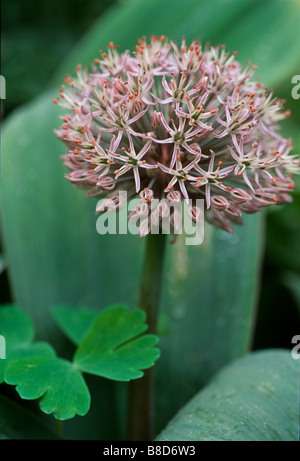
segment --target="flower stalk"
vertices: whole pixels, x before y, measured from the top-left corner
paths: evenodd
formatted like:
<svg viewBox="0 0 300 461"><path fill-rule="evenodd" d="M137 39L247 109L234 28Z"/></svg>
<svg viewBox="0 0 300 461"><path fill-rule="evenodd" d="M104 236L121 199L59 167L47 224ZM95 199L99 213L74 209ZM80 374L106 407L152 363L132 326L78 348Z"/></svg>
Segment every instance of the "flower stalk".
<svg viewBox="0 0 300 461"><path fill-rule="evenodd" d="M149 329L149 333L155 334L157 329L157 325L163 266L165 250L166 238L166 234L149 234L146 238L146 245L144 261L141 279L140 291L139 306L146 314ZM141 379L131 381L129 385L128 414L128 439L137 441L142 440L152 440L154 435L154 369L152 368L146 371Z"/></svg>
<svg viewBox="0 0 300 461"><path fill-rule="evenodd" d="M291 114L284 106L284 101L276 98L272 91L253 77L257 67L249 62L244 68L236 58L238 52L228 53L223 46L214 47L195 41L188 45L183 37L181 43L170 41L164 36L151 36L149 41L144 37L138 40L135 50L121 53L113 42L109 43L106 53L102 51L90 66L76 66L76 77L66 76L58 97L52 102L65 108L61 128L54 133L68 146L63 161L69 171L65 177L78 187L86 190L88 196L100 198L95 213L120 210L124 206L119 193L126 191L128 200L138 198L138 204L128 213L129 222L138 223L138 236L146 238L146 253L142 275L139 307L145 311L150 333L156 333L157 319L166 235L152 233L154 227L163 229L167 217L171 235L176 235L180 227L171 202L188 203L188 216L196 223L203 218L211 224L228 232L233 232L235 224L242 224L243 213L253 214L264 208L289 202L295 185L292 175L300 173L300 156L292 153L292 142L281 135L279 121L288 118ZM149 440L153 439L154 387L153 369L144 374L144 377L129 384L129 436L131 440ZM203 202L204 207L200 208L198 200Z"/></svg>

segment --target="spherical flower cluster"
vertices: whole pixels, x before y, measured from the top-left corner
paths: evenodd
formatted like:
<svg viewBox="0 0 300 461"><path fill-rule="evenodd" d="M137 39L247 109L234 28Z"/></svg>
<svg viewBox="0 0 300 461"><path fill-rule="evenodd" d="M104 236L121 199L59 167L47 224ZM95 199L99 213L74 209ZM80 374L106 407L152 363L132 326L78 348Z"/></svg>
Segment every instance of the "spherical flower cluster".
<svg viewBox="0 0 300 461"><path fill-rule="evenodd" d="M189 202L192 219L197 221L200 212L196 205L196 199L205 199L205 218L219 228L232 232L232 222L240 223L242 213L253 213L266 206L290 201L290 193L294 187L292 175L299 172L299 158L290 154L292 148L291 141L279 135L278 122L291 114L283 108L283 101L275 99L272 92L252 78L255 68L250 62L244 69L236 59L236 52L230 55L223 46L202 48L200 43L194 40L189 47L184 39L179 46L163 37L152 36L149 43L145 38L139 40L134 52L119 53L115 44L109 43L107 52L100 51L100 58L95 59L91 68L78 66L76 79L67 76L58 98L54 101L69 110L62 118L63 124L56 134L69 147L63 161L70 171L66 176L70 182L86 189L89 196L108 198L95 211L105 211L103 204L113 203L117 209L119 205L118 191L127 191L129 198L139 194L141 204L132 213L138 215L143 206L149 206L153 198ZM151 229L147 226L140 230L140 235L146 235Z"/></svg>

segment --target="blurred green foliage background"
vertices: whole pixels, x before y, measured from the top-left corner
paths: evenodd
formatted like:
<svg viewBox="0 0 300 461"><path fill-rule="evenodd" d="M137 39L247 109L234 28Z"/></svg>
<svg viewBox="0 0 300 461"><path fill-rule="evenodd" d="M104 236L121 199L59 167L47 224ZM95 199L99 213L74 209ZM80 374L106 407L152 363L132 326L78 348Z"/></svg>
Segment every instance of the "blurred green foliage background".
<svg viewBox="0 0 300 461"><path fill-rule="evenodd" d="M7 81L7 99L2 102L2 120L8 119L10 124L10 138L9 151L13 153L13 127L17 138L26 133L27 127L17 125L17 115L14 123L14 110L50 89L58 88L66 71L70 73L77 62L95 57L97 50L111 39L119 43L121 49L133 46L138 36L143 34L144 28L149 33L163 33L177 39L184 33L189 39L195 37L195 31L206 40L217 40L229 45L229 51L242 48L241 59L245 64L249 53L256 58L262 79L276 74L274 81L277 97L286 99L286 107L292 109L292 118L282 124L285 135L292 137L296 152L300 153L300 100L293 100L291 96L292 87L291 80L292 76L300 73L299 23L300 3L296 0L250 0L243 2L231 0L166 1L146 0L120 2L112 0L67 0L61 1L11 0L2 7L2 73ZM255 295L257 299L256 322L250 325L252 329L252 349L282 347L290 349L292 337L300 332L300 183L298 179L293 203L270 210L265 217L265 234L260 230L260 240L264 240L263 259L259 275L253 235L257 230L254 217L249 217L253 224L239 232L241 254L236 257L241 268L245 250L245 265L253 263L252 271L244 273L249 277L258 278L260 288ZM2 244L0 264L0 304L16 300L15 286L20 290L20 285L11 283L12 268ZM226 245L226 237L217 234L211 238L217 248ZM139 271L141 248L139 243L137 257L133 264L133 273L137 275ZM192 396L200 382L195 378L195 382L187 384L187 395ZM202 279L214 277L213 263L209 270L202 273ZM124 293L134 291L134 279L130 278ZM48 112L54 128L57 115L51 107ZM68 184L65 190L77 200L79 196ZM90 213L90 225L94 226L92 205L84 216ZM109 257L109 249L103 250L105 262ZM28 113L34 116L35 106L29 106ZM121 240L111 252L123 248ZM180 247L175 255L179 260L182 255ZM111 395L115 391L106 387L105 391ZM129 248L134 250L134 244L129 240ZM16 145L22 148L22 143L16 139ZM117 394L122 395L124 389L120 387ZM173 288L180 292L173 279ZM171 415L167 408L165 420ZM209 363L210 374L215 368ZM33 265L34 261L29 259L26 264ZM220 265L220 277L225 266ZM124 266L122 274L126 276L127 270ZM104 300L110 301L105 291ZM246 239L252 242L248 249ZM118 256L112 256L116 265ZM197 29L197 17L201 26ZM183 277L179 270L177 278ZM30 290L39 290L33 285ZM23 245L27 244L25 234ZM177 406L183 403L179 398ZM121 411L114 408L112 413ZM196 303L196 295L191 302ZM213 24L207 21L213 18Z"/></svg>
<svg viewBox="0 0 300 461"><path fill-rule="evenodd" d="M106 9L114 4L114 0L92 0L85 2L78 0L66 0L62 2L57 0L40 2L33 0L13 0L2 6L2 72L7 82L7 91L9 95L4 105L4 117L16 107L30 100L44 90L58 66L75 44L94 22L95 18L101 15Z"/></svg>

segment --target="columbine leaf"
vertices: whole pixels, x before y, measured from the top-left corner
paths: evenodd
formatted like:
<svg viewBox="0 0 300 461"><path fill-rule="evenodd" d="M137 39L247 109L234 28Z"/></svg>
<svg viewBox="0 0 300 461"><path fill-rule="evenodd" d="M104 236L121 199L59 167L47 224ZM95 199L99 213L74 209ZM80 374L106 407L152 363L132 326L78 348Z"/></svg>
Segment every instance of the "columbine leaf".
<svg viewBox="0 0 300 461"><path fill-rule="evenodd" d="M18 307L9 305L5 305L0 307L0 334L5 338L6 352L6 360L0 360L0 383L3 382L3 373L8 361L13 355L15 351L29 345L33 339L34 335L34 331L32 323L28 314L23 311Z"/></svg>
<svg viewBox="0 0 300 461"><path fill-rule="evenodd" d="M215 378L210 385L192 399L175 417L156 440L161 441L296 441L298 437L299 417L298 397L299 389L299 365L296 360L292 359L289 351L276 350L270 350L252 354L231 364Z"/></svg>
<svg viewBox="0 0 300 461"><path fill-rule="evenodd" d="M12 385L17 385L16 389L22 398L31 400L36 399L41 397L40 406L41 410L48 414L53 413L57 419L64 420L74 417L76 414L80 415L84 415L88 412L90 405L90 394L81 373L68 361L54 357L49 357L42 356L38 357L26 358L11 361L5 371L5 382Z"/></svg>
<svg viewBox="0 0 300 461"><path fill-rule="evenodd" d="M31 342L34 336L34 329L30 318L27 313L23 311L16 306L6 305L0 307L0 334L4 336L6 339L7 348L11 349Z"/></svg>
<svg viewBox="0 0 300 461"><path fill-rule="evenodd" d="M41 397L40 408L46 413L53 413L59 419L66 419L71 418L77 413L84 414L88 411L90 403L90 395L85 383L79 371L69 362L57 358L54 350L49 344L42 342L32 343L34 332L33 326L28 315L19 308L11 306L5 306L0 309L0 333L5 337L7 349L6 354L6 359L0 361L0 383L4 380L8 384L17 385L17 390L23 399L33 399Z"/></svg>
<svg viewBox="0 0 300 461"><path fill-rule="evenodd" d="M64 333L71 341L77 345L79 345L82 340L91 326L92 323L95 319L99 313L95 310L87 308L83 308L77 309L71 307L61 306L56 306L52 311L53 316L56 322L61 329Z"/></svg>
<svg viewBox="0 0 300 461"><path fill-rule="evenodd" d="M143 374L142 369L146 369L152 366L159 356L159 351L155 346L158 341L157 336L148 334L140 336L147 328L144 312L138 309L129 310L126 306L120 305L114 305L103 310L97 317L92 324L90 329L75 354L74 361L77 366L83 371L115 380L127 381L141 377Z"/></svg>
<svg viewBox="0 0 300 461"><path fill-rule="evenodd" d="M44 342L40 342L32 343L34 335L34 329L31 320L26 312L15 306L7 305L0 308L0 334L5 337L6 347L6 360L0 360L0 383L3 382L5 370L10 361L22 358L27 358L39 356L51 357L56 355L54 349L48 344Z"/></svg>

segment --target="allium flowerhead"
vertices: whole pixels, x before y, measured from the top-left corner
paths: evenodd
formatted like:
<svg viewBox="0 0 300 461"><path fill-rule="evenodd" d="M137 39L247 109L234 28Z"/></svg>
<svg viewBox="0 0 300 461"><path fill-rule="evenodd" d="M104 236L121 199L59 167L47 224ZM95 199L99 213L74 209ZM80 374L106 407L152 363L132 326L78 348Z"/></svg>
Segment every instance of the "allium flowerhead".
<svg viewBox="0 0 300 461"><path fill-rule="evenodd" d="M69 111L62 117L63 123L56 135L69 147L63 161L70 171L66 176L74 184L87 190L88 196L105 197L118 208L118 192L126 190L129 198L139 194L141 206L150 206L152 199L185 200L190 204L192 219L197 220L200 212L194 205L197 199L205 199L205 216L212 224L232 232L232 222L241 222L242 213L253 213L267 206L290 201L290 193L294 187L292 175L299 172L299 159L290 154L292 148L291 141L279 135L278 121L291 115L283 107L283 101L275 99L271 90L252 78L255 68L249 63L244 69L236 59L236 53L228 54L223 46L202 48L196 40L189 47L184 39L180 45L152 35L149 44L145 38L139 40L134 52L119 53L113 43L109 43L107 52L101 52L101 57L96 59L90 69L78 66L76 79L67 76L57 101ZM104 211L103 203L97 212ZM140 234L147 234L148 229Z"/></svg>

